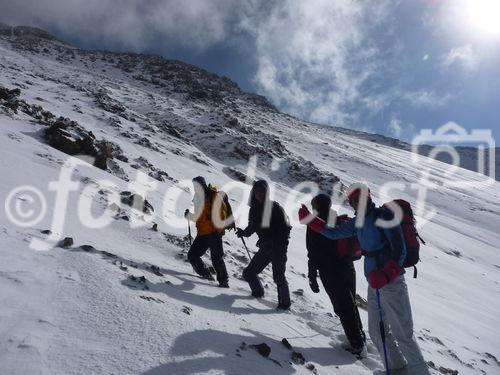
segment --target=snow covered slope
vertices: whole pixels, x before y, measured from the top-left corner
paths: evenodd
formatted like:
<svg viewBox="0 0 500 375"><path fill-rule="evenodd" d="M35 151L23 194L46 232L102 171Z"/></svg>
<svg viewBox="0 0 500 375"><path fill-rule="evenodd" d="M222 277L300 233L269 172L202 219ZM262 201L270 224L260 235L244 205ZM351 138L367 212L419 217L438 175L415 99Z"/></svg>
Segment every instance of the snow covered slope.
<svg viewBox="0 0 500 375"><path fill-rule="evenodd" d="M414 162L410 153L334 128L320 127L280 113L262 97L242 92L233 82L186 64L153 56L78 50L45 34L24 29L18 35L0 27L0 86L21 92L3 92L9 99L0 99L0 195L10 208L30 203L25 197L7 197L13 189L26 185L37 188L47 199L47 212L35 226L22 227L13 223L6 209L0 212L0 374L190 374L195 373L258 374L368 374L383 365L370 344L368 358L360 361L340 348L345 339L325 293L315 295L307 289L304 228L296 224L292 231L287 272L294 302L290 313L275 312L276 294L269 269L263 274L268 287L264 300L253 300L240 276L248 259L240 241L230 232L224 238L231 289L223 290L195 276L185 259L187 230L182 214L192 197L180 182L201 174L220 187L232 182L235 188L228 192L238 212L237 223L242 227L247 215L246 196L250 186L243 182L249 157L257 155L257 175L273 181L275 198L283 204L301 181L319 182L324 190L337 181L343 186L360 179L369 182L379 203L397 196L417 202L415 185L426 171L431 171L425 206L419 206L420 231L428 244L423 248L418 280L408 278L417 335L425 356L437 373L500 374L499 269L500 183L481 189L481 175L461 169L447 176L449 165L421 157ZM49 184L56 180L69 155L47 144L46 131L58 118L73 132L86 135L97 144L101 140L112 147L114 157L105 171L87 164L78 165L71 176L79 190L68 193L67 210L63 210ZM110 225L98 230L82 224L78 208L85 197L91 198L93 215L101 214L114 194L153 186L146 197L155 209L150 218L120 203ZM44 239L55 235L73 238L75 243L65 248L54 245L48 252L31 249L33 238ZM54 214L65 211L64 228L52 235L41 232L52 228ZM305 365L291 361L292 352L279 342L285 337L306 359ZM404 184L404 190L383 194L378 188L390 180ZM266 342L272 350L268 360L248 346ZM358 261L358 293L365 298L366 284ZM289 217L295 219L298 202L287 204ZM131 187L139 171L150 178ZM450 179L463 181L468 184L450 188ZM256 249L253 237L249 248Z"/></svg>

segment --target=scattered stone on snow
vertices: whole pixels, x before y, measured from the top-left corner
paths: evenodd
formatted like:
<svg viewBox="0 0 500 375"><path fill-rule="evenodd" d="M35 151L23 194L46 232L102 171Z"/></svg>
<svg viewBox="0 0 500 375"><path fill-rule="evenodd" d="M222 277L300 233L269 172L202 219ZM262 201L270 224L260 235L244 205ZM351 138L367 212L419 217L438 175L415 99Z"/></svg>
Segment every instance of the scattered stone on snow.
<svg viewBox="0 0 500 375"><path fill-rule="evenodd" d="M293 351L291 357L292 362L299 365L304 365L306 360L305 359L302 353L301 353L297 351Z"/></svg>
<svg viewBox="0 0 500 375"><path fill-rule="evenodd" d="M58 244L59 247L63 248L67 248L71 247L74 243L74 241L72 237L65 237L65 238L61 240Z"/></svg>
<svg viewBox="0 0 500 375"><path fill-rule="evenodd" d="M281 342L282 342L282 343L287 349L292 350L292 346L286 338L283 338Z"/></svg>
<svg viewBox="0 0 500 375"><path fill-rule="evenodd" d="M271 352L271 348L265 343L260 343L262 344L258 344L250 345L248 346L255 350L261 355L264 357L268 358Z"/></svg>

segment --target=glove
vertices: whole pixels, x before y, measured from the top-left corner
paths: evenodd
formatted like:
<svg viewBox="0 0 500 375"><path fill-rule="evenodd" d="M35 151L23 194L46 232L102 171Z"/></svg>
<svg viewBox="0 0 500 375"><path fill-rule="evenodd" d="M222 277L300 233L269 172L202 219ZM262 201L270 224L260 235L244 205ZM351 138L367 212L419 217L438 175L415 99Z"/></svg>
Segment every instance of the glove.
<svg viewBox="0 0 500 375"><path fill-rule="evenodd" d="M190 213L189 209L186 209L184 213L184 217L187 218L188 218L188 217Z"/></svg>
<svg viewBox="0 0 500 375"><path fill-rule="evenodd" d="M240 238L244 237L244 230L240 228L236 228L236 235L239 239Z"/></svg>
<svg viewBox="0 0 500 375"><path fill-rule="evenodd" d="M298 214L299 220L301 224L307 224L305 221L306 218L310 215L310 211L308 209L304 204L302 204L298 212Z"/></svg>
<svg viewBox="0 0 500 375"><path fill-rule="evenodd" d="M318 233L319 233L323 230L326 225L326 222L319 218L320 217L314 216L310 221L309 218L311 214L307 207L304 205L302 205L298 212L299 219L300 223L307 225L310 228L314 231Z"/></svg>
<svg viewBox="0 0 500 375"><path fill-rule="evenodd" d="M393 260L389 260L384 266L381 270L372 271L368 275L368 282L371 287L375 289L380 289L393 281L403 272L403 268Z"/></svg>
<svg viewBox="0 0 500 375"><path fill-rule="evenodd" d="M313 291L315 293L319 293L320 289L316 278L309 278L309 284L311 291Z"/></svg>

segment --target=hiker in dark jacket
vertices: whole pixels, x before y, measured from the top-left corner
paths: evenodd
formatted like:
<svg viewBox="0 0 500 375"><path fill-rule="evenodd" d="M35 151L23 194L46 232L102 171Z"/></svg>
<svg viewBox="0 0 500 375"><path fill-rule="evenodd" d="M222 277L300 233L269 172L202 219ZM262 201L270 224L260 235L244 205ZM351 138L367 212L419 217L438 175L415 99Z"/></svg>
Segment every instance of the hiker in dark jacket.
<svg viewBox="0 0 500 375"><path fill-rule="evenodd" d="M382 357L384 356L384 338L388 362L388 371L392 374L428 375L429 371L413 332L413 321L411 307L405 278L403 265L407 250L401 226L399 223L388 225L383 228L380 221L389 222L394 219L394 213L388 209L376 207L367 185L360 183L355 183L348 190L347 197L350 205L355 211L356 217L337 227L333 228L327 226L325 221L317 216L311 218L309 210L303 205L299 211L299 220L312 230L328 238L335 240L357 236L365 256L364 263L365 275L368 281L367 302L369 333L372 340ZM385 335L383 340L379 324L380 317L382 317Z"/></svg>
<svg viewBox="0 0 500 375"><path fill-rule="evenodd" d="M365 337L357 306L355 302L356 290L356 274L352 260L347 257L342 258L337 251L337 241L331 240L319 233L314 232L311 228L307 228L306 237L306 245L308 257L308 277L311 290L315 293L319 293L318 272L324 288L330 299L334 309L335 314L339 317L350 346L346 349L354 354L359 355L363 352ZM311 202L313 208L321 219L327 223L331 209L331 198L325 194L318 194Z"/></svg>
<svg viewBox="0 0 500 375"><path fill-rule="evenodd" d="M247 228L243 229L238 228L236 233L238 237L248 237L255 233L257 233L259 239L257 243L259 250L253 257L250 263L243 271L243 278L248 282L254 297L259 298L264 295L264 289L258 276L270 262L272 264L273 278L277 286L278 296L278 309L288 310L291 304L289 292L288 283L285 276L290 228L288 218L282 207L277 202L269 200L269 187L266 181L260 180L254 183L250 196L249 204L250 206L249 219Z"/></svg>

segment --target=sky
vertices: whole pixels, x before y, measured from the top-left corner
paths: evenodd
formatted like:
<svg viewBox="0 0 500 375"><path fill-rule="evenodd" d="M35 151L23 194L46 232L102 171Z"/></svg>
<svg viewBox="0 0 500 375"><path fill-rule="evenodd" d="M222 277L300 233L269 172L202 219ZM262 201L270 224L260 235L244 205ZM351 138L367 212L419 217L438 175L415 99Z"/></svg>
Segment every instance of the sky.
<svg viewBox="0 0 500 375"><path fill-rule="evenodd" d="M437 129L446 124L456 124L470 131L474 129L491 129L495 139L500 139L500 0L246 0L15 0L0 0L0 21L12 25L27 25L38 26L79 47L133 52L154 53L191 63L234 80L245 90L265 95L282 111L310 121L378 133L410 141L423 129Z"/></svg>

